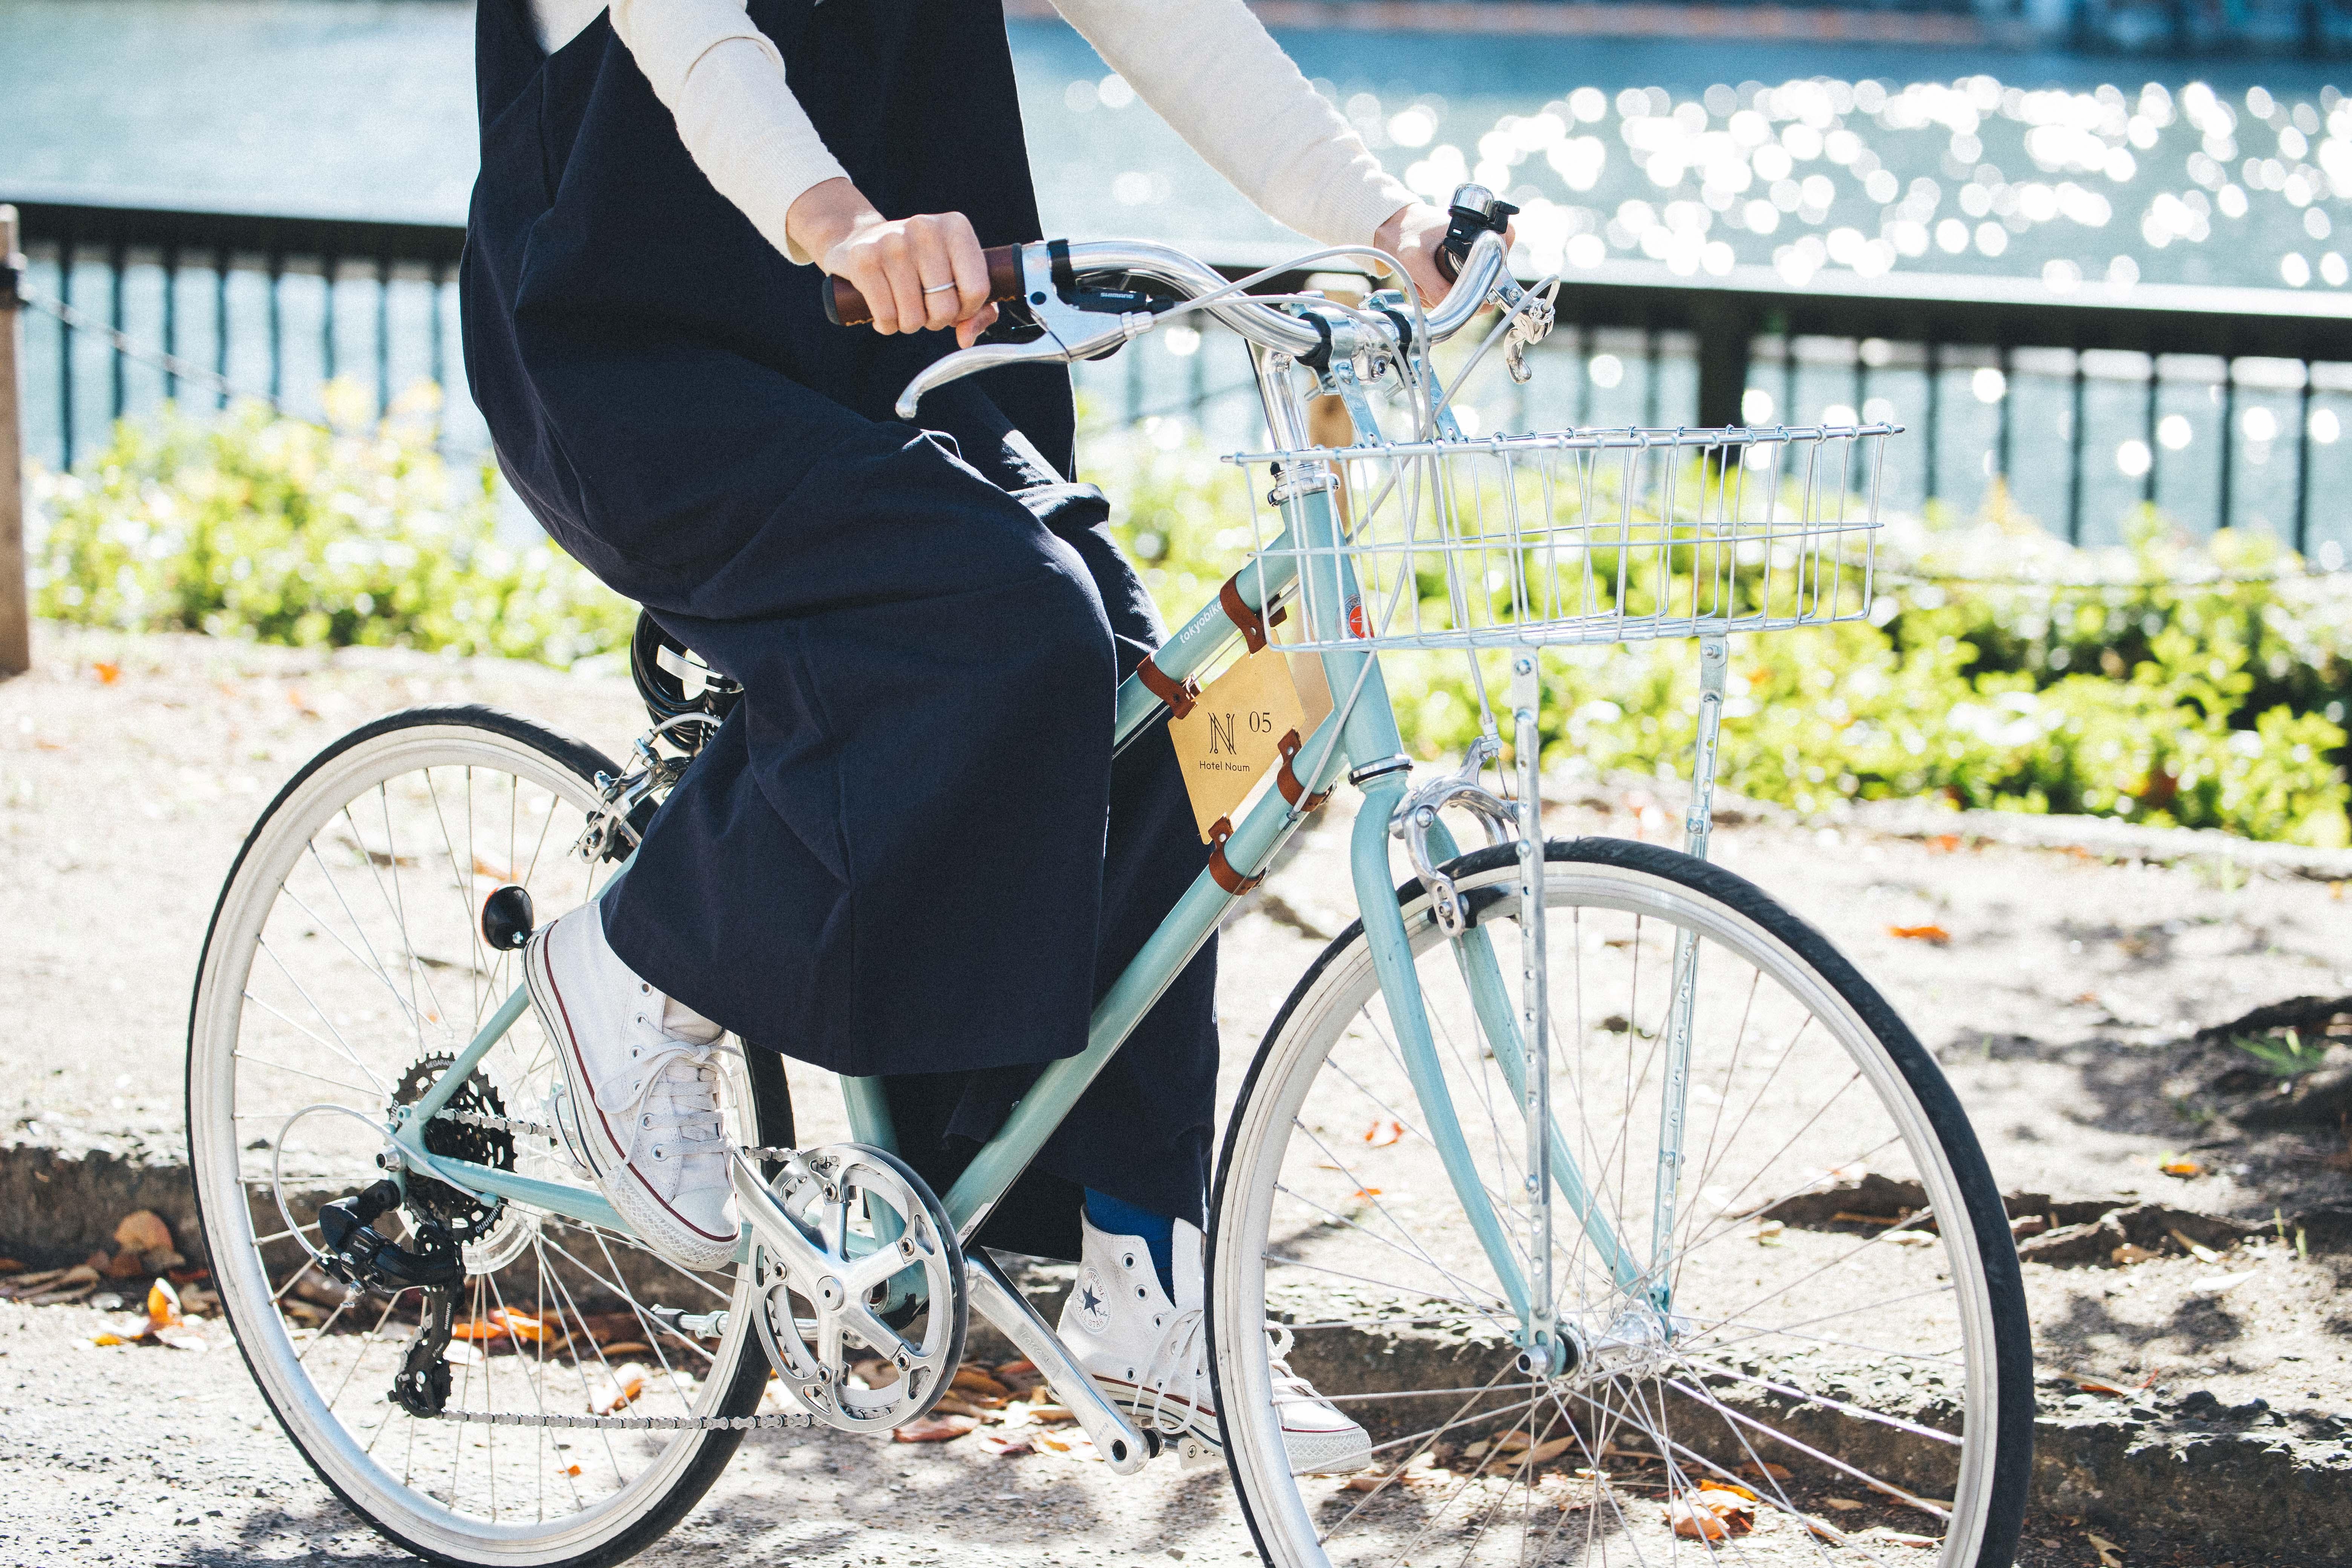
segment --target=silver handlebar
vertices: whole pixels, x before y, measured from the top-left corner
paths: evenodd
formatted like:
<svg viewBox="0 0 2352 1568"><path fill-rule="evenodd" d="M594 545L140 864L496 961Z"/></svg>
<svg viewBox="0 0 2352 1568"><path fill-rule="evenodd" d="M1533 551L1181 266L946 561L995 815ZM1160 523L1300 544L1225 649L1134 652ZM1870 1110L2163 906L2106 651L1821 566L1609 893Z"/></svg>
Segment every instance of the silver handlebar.
<svg viewBox="0 0 2352 1568"><path fill-rule="evenodd" d="M1141 311L1119 315L1081 310L1063 301L1050 247L1043 242L1022 246L1024 293L1045 335L1031 342L979 345L945 355L920 371L897 400L896 411L902 419L915 418L921 397L942 384L998 365L1093 358L1151 330L1158 318ZM1227 279L1184 251L1154 242L1110 240L1070 243L1065 249L1069 275L1123 274L1171 288L1186 301L1227 289ZM1507 279L1503 237L1486 232L1474 242L1444 303L1425 316L1431 342L1442 342L1462 330ZM1239 295L1232 295L1201 308L1253 343L1297 357L1314 354L1323 346L1326 335L1311 321ZM1399 348L1397 330L1383 317L1364 325L1392 351Z"/></svg>

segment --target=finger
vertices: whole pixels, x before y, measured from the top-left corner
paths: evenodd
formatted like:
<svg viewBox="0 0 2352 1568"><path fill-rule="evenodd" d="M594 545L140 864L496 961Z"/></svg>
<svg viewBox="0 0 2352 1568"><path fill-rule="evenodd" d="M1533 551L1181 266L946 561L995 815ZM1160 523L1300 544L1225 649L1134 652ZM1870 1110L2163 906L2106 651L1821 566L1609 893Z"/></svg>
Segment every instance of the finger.
<svg viewBox="0 0 2352 1568"><path fill-rule="evenodd" d="M957 332L960 346L968 348L998 320L999 312L994 303L988 303L979 311L958 324Z"/></svg>
<svg viewBox="0 0 2352 1568"><path fill-rule="evenodd" d="M989 279L985 257L969 218L960 212L941 216L941 229L957 288L955 314L960 321L971 320L989 305Z"/></svg>
<svg viewBox="0 0 2352 1568"><path fill-rule="evenodd" d="M946 219L937 216L925 216L909 221L909 239L922 281L926 328L938 331L953 325L968 312L961 307L961 285L957 276Z"/></svg>
<svg viewBox="0 0 2352 1568"><path fill-rule="evenodd" d="M894 225L876 240L888 276L890 291L896 305L894 330L909 332L924 330L928 311L922 292L923 284L914 241L904 225Z"/></svg>

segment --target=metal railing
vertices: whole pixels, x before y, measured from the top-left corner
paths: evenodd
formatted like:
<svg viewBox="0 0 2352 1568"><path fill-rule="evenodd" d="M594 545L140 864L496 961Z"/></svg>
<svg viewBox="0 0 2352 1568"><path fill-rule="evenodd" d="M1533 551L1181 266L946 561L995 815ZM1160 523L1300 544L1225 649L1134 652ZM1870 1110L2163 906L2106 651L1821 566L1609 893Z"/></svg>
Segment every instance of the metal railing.
<svg viewBox="0 0 2352 1568"><path fill-rule="evenodd" d="M1489 430L1633 424L1812 423L1829 415L1903 422L1913 433L1889 453L1887 504L1970 510L1996 493L2078 542L2106 542L2146 503L2194 531L2258 524L2329 569L2352 550L2352 509L2322 498L2352 496L2352 300L2327 293L2144 286L2113 296L2094 284L2065 297L2029 279L1903 275L1873 280L1826 272L1800 290L1760 268L1698 282L1630 260L1572 274L1560 289L1559 322L1528 387L1491 373L1467 391L1468 416ZM32 458L68 468L89 457L110 422L174 399L220 405L248 392L291 414L317 416L324 383L340 375L371 385L380 407L417 380L446 388L442 439L451 452L480 453L487 437L462 387L454 279L464 232L456 226L22 202L28 300L24 445ZM1119 425L1202 432L1223 450L1255 441L1255 395L1240 343L1221 331L1171 327L1079 374L1091 431Z"/></svg>

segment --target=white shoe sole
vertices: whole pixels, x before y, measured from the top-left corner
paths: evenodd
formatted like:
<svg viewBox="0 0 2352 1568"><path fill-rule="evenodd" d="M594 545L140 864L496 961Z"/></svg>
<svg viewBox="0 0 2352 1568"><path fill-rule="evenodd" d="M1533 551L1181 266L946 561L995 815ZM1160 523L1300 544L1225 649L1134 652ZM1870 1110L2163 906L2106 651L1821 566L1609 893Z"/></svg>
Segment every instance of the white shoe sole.
<svg viewBox="0 0 2352 1568"><path fill-rule="evenodd" d="M580 1140L597 1187L639 1240L678 1268L697 1271L719 1270L734 1261L737 1250L736 1236L716 1237L693 1225L668 1205L628 1162L596 1101L559 985L548 966L545 949L556 928L552 923L531 940L525 955L525 979L535 1007L564 1076Z"/></svg>
<svg viewBox="0 0 2352 1568"><path fill-rule="evenodd" d="M1344 1429L1284 1429L1285 1447L1293 1476L1353 1474L1372 1463L1370 1438L1360 1425L1351 1424ZM1187 1438L1206 1447L1212 1457L1222 1458L1222 1440L1216 1415L1182 1400L1171 1398L1159 1404L1160 1414L1181 1415L1183 1424L1173 1431L1160 1431L1163 1446ZM1129 1415L1139 1428L1149 1422L1153 1406L1149 1391L1122 1380L1097 1375L1094 1380L1107 1400Z"/></svg>

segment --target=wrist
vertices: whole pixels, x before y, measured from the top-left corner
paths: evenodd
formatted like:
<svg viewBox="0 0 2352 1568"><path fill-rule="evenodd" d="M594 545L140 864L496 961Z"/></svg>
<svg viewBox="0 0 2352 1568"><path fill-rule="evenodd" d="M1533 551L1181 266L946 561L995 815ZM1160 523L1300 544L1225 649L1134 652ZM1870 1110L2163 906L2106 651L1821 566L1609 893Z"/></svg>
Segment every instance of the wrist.
<svg viewBox="0 0 2352 1568"><path fill-rule="evenodd" d="M785 216L786 235L793 247L821 266L830 252L866 226L884 221L880 214L846 177L836 177L810 187L793 202Z"/></svg>

